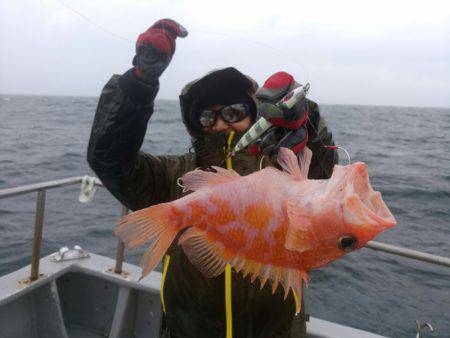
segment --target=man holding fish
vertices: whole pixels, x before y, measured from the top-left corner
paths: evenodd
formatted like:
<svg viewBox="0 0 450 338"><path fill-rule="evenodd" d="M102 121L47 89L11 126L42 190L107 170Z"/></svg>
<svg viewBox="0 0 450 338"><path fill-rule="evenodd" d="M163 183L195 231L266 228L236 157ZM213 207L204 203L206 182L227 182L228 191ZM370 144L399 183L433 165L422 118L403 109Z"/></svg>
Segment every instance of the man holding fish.
<svg viewBox="0 0 450 338"><path fill-rule="evenodd" d="M379 195L371 189L364 164L333 168L337 161L335 149L326 148L334 143L316 104L308 100L301 101L291 109L281 109L275 104L298 85L288 73L279 72L270 77L261 88L250 78L233 68L216 70L186 85L180 96L182 118L191 137L194 152L178 156L154 156L140 151L148 122L153 112L153 102L159 88L158 78L169 64L174 53L176 37L187 37L187 31L172 19L162 19L137 38L134 67L122 75L114 75L103 89L96 112L88 149L88 162L106 187L119 201L135 212L122 219L115 230L116 235L131 249L148 242L150 246L141 261L144 277L164 258L161 298L163 309L161 337L304 337L306 331L301 281L307 281L309 269L322 266L363 245L379 232L393 225L395 221ZM259 116L263 116L273 124L259 144L230 158L230 150ZM185 188L194 192L188 195L179 185L180 177ZM282 171L272 167L277 159ZM301 158L300 168L294 152Z"/></svg>

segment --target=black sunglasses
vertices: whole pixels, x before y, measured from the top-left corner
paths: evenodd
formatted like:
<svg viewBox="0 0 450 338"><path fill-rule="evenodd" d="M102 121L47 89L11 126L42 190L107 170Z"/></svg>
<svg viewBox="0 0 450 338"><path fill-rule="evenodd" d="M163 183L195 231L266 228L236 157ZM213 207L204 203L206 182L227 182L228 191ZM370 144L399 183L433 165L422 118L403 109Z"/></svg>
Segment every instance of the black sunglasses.
<svg viewBox="0 0 450 338"><path fill-rule="evenodd" d="M219 110L215 110L207 109L201 112L199 120L202 127L209 127L213 126L216 122L218 113L224 121L228 123L234 123L242 121L246 117L250 115L250 109L249 105L245 104L237 103L239 104L235 104L229 105L224 107Z"/></svg>

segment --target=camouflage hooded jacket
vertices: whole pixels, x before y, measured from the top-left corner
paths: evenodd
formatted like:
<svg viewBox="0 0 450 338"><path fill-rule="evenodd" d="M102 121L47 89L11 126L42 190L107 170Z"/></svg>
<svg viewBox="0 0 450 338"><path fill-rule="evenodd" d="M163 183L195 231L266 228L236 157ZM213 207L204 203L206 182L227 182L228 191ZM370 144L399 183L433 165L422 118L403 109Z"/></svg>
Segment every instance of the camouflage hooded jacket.
<svg viewBox="0 0 450 338"><path fill-rule="evenodd" d="M187 172L207 163L224 166L224 146L228 140L225 134L207 135L197 135L192 130L188 130L193 138L195 152L177 156L156 156L140 151L149 120L153 112L153 102L159 88L158 82L147 84L140 82L131 70L120 76L115 74L105 86L101 94L95 116L89 141L87 159L91 167L108 190L123 204L133 211L155 204L173 200L182 196L182 190L177 184L177 179ZM225 337L226 328L223 274L215 278L205 278L189 261L175 239L168 252L171 257L163 290L166 313L162 318L161 337ZM249 278L232 271L232 307L233 337L303 337L305 333L305 317L303 313L296 317L294 298L291 292L285 302L281 288L272 295L269 283L260 291L258 282L251 284ZM335 151L325 149L321 144L333 145L332 136L319 112L317 104L309 100L309 115L312 126L308 126L309 136L308 147L314 152L309 174L310 178L328 178L337 159ZM242 152L233 157L233 169L243 176L259 169L259 158ZM185 98L194 81L184 88L180 98L183 118L188 108ZM256 82L248 94L253 97L257 87ZM231 146L241 138L236 135Z"/></svg>

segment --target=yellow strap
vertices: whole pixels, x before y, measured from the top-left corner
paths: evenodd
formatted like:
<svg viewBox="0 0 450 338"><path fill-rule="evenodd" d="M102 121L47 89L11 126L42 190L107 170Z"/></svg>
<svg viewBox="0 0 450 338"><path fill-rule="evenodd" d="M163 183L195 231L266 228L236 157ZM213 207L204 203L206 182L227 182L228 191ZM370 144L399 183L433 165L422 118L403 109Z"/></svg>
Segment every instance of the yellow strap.
<svg viewBox="0 0 450 338"><path fill-rule="evenodd" d="M226 158L226 163L227 169L232 169L232 165L231 158L230 153L231 155L231 143L234 137L235 133L234 131L231 131L228 138L227 143L227 148L225 152Z"/></svg>
<svg viewBox="0 0 450 338"><path fill-rule="evenodd" d="M170 255L166 255L164 261L163 271L162 276L160 290L160 295L163 311L165 315L166 313L166 309L164 299L164 285L168 268L170 260Z"/></svg>
<svg viewBox="0 0 450 338"><path fill-rule="evenodd" d="M226 313L226 317L227 327L226 338L232 338L232 313L231 290L231 267L228 263L225 270L225 291ZM236 132L232 131L229 136L227 141L226 158L226 163L227 169L232 169L232 165L230 153L231 153L231 143ZM296 293L293 288L292 290L295 302L297 309L299 306L299 300Z"/></svg>
<svg viewBox="0 0 450 338"><path fill-rule="evenodd" d="M299 300L297 295L295 291L293 290L295 289L291 289L293 293L294 298L296 306L296 309L300 308L299 307Z"/></svg>
<svg viewBox="0 0 450 338"><path fill-rule="evenodd" d="M225 269L225 295L226 317L226 338L232 338L232 306L231 283L231 267L228 263ZM170 255L165 255L160 291L161 302L162 304L163 312L166 313L166 309L164 299L164 284L170 260ZM230 155L231 151L231 143L235 133L233 130L228 137L226 153L226 163L227 169L232 169L232 164Z"/></svg>
<svg viewBox="0 0 450 338"><path fill-rule="evenodd" d="M227 264L225 270L225 296L226 318L226 338L232 338L232 305L231 282L231 268L230 264ZM233 130L228 137L226 153L226 163L227 169L232 169L232 165L230 153L231 153L231 143L233 138L235 134Z"/></svg>
<svg viewBox="0 0 450 338"><path fill-rule="evenodd" d="M231 284L231 268L230 264L227 264L225 270L225 296L226 318L226 338L232 338L232 305Z"/></svg>
<svg viewBox="0 0 450 338"><path fill-rule="evenodd" d="M230 264L227 264L225 270L225 296L226 318L226 338L232 338L232 305L231 282L231 268ZM166 309L164 299L164 284L170 260L170 254L165 256L160 291L161 302L164 314L166 314ZM226 163L227 169L232 169L232 164L230 155L231 149L231 143L235 133L232 131L228 137L226 153ZM297 307L299 301L297 296L294 290L292 290Z"/></svg>

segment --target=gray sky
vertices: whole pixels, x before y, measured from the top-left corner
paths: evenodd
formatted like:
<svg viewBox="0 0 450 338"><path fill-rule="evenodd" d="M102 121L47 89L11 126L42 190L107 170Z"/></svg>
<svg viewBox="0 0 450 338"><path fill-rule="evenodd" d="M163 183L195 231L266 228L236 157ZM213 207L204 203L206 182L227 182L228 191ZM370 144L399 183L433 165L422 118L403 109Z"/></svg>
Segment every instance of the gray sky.
<svg viewBox="0 0 450 338"><path fill-rule="evenodd" d="M414 0L405 1L381 0L368 2L359 0L321 1L260 0L256 1L234 0L221 1L103 0L61 0L111 33L106 32L76 14L57 0L0 0L0 93L13 94L74 95L98 96L104 84L113 73L122 73L129 68L134 52L134 39L158 18L170 17L184 25L190 33L187 39L177 39L177 51L171 64L161 78L160 99L176 99L184 84L214 68L234 66L262 84L269 75L281 69L290 72L301 82L311 82L310 97L322 103L450 107L450 1Z"/></svg>

